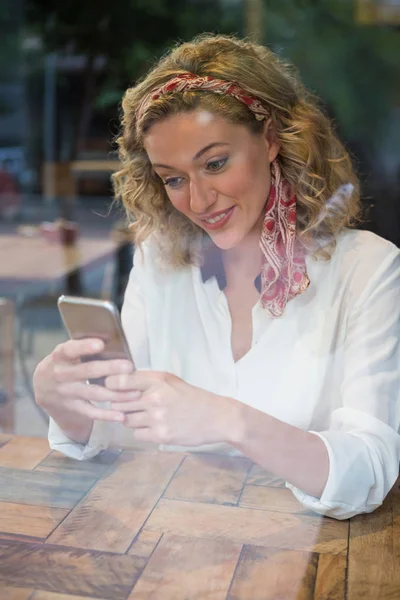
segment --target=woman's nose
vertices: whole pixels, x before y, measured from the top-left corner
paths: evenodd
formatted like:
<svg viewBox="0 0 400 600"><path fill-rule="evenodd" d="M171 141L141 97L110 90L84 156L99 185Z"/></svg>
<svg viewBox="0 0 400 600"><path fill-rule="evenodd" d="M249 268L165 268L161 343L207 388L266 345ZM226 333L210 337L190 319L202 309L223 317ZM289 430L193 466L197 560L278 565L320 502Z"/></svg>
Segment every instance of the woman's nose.
<svg viewBox="0 0 400 600"><path fill-rule="evenodd" d="M190 181L190 209L195 213L199 214L206 213L209 207L215 203L217 194L214 189L213 191L207 184L196 181Z"/></svg>

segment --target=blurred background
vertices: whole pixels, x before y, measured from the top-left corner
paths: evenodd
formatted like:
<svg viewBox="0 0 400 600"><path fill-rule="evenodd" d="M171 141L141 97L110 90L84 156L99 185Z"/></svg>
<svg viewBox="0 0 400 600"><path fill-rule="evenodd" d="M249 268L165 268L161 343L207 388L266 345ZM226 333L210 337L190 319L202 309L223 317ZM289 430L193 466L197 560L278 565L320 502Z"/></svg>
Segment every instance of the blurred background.
<svg viewBox="0 0 400 600"><path fill-rule="evenodd" d="M296 64L306 85L321 98L321 102L353 156L361 181L365 213L364 226L400 246L400 0L115 0L111 2L103 0L1 0L0 15L0 430L29 435L46 435L46 419L34 405L31 380L35 364L66 338L56 309L56 299L62 292L112 299L120 306L133 254L121 211L111 207L110 175L118 167L113 140L118 132L119 106L124 89L134 83L171 44L206 31L249 35Z"/></svg>

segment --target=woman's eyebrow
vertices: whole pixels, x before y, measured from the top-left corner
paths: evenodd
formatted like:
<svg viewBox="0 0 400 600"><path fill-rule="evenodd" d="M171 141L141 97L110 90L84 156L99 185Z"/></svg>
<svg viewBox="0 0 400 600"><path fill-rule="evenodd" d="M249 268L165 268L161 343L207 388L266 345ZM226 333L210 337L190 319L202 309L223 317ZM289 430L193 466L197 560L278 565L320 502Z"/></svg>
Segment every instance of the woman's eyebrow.
<svg viewBox="0 0 400 600"><path fill-rule="evenodd" d="M196 153L192 160L193 162L197 160L205 153L212 148L218 146L229 146L230 144L226 142L213 142L204 147ZM159 163L155 163L151 165L154 168L162 168L174 170L174 167L167 165Z"/></svg>
<svg viewBox="0 0 400 600"><path fill-rule="evenodd" d="M229 145L228 143L224 142L214 142L210 144L209 144L203 148L193 157L192 161L196 161L197 160L205 153L212 148L216 146L225 146Z"/></svg>

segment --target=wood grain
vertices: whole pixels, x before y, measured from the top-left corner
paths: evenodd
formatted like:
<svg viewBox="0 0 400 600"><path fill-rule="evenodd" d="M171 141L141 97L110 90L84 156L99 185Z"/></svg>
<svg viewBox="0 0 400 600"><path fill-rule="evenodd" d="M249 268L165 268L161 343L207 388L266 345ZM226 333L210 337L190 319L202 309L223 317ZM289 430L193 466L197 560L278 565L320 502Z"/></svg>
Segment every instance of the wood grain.
<svg viewBox="0 0 400 600"><path fill-rule="evenodd" d="M44 438L24 437L15 437L8 442L7 444L0 448L0 466L5 467L19 469L33 469L51 452L48 440ZM25 448L29 448L29 452L24 452Z"/></svg>
<svg viewBox="0 0 400 600"><path fill-rule="evenodd" d="M312 600L317 570L318 554L251 546L245 546L227 600Z"/></svg>
<svg viewBox="0 0 400 600"><path fill-rule="evenodd" d="M251 508L261 510L275 511L288 513L307 514L316 518L321 518L312 513L302 506L293 495L290 490L277 487L269 487L250 485L246 485L240 499L239 506L246 508Z"/></svg>
<svg viewBox="0 0 400 600"><path fill-rule="evenodd" d="M146 523L146 529L166 534L173 534L191 537L230 539L245 544L269 546L298 550L333 553L345 553L347 548L348 523L326 519L321 520L306 516L248 509L237 507L228 507L190 502L161 499Z"/></svg>
<svg viewBox="0 0 400 600"><path fill-rule="evenodd" d="M100 477L113 464L120 454L120 451L114 450L108 450L89 460L80 461L72 459L57 452L53 451L36 467L36 471L57 473L62 474L83 475L92 478Z"/></svg>
<svg viewBox="0 0 400 600"><path fill-rule="evenodd" d="M18 542L19 543L23 542L32 543L37 542L41 543L43 542L43 538L32 536L17 534L8 533L0 532L0 538L1 540Z"/></svg>
<svg viewBox="0 0 400 600"><path fill-rule="evenodd" d="M392 504L391 500L371 514L358 515L350 521L350 533L348 563L348 600L368 600L390 598L397 598L400 590L400 571L398 559L394 551Z"/></svg>
<svg viewBox="0 0 400 600"><path fill-rule="evenodd" d="M99 481L97 485L66 519L50 537L48 542L70 546L117 552L125 552L151 512L158 499L162 494L183 459L179 453L131 454L127 453L114 463L115 470L109 472Z"/></svg>
<svg viewBox="0 0 400 600"><path fill-rule="evenodd" d="M319 554L317 576L315 584L314 597L315 600L343 600L345 597L345 585L346 575L347 557L339 554L335 555L329 554Z"/></svg>
<svg viewBox="0 0 400 600"><path fill-rule="evenodd" d="M190 539L177 536L167 536L161 540L128 600L149 600L159 598L165 600L187 600L192 599L225 600L229 587L240 553L241 545L232 542L219 540Z"/></svg>
<svg viewBox="0 0 400 600"><path fill-rule="evenodd" d="M2 502L0 509L0 533L6 533L30 536L45 539L65 517L69 511L68 509L54 508L39 506L34 506L10 503Z"/></svg>
<svg viewBox="0 0 400 600"><path fill-rule="evenodd" d="M73 508L96 480L97 476L91 477L84 473L69 474L65 473L43 472L36 470L11 469L4 467L0 467L0 502L10 502L33 505L63 508Z"/></svg>
<svg viewBox="0 0 400 600"><path fill-rule="evenodd" d="M390 501L392 505L392 532L393 544L392 548L393 558L393 563L396 565L400 565L400 478L399 478L392 490L392 491L386 503ZM396 590L400 598L400 581Z"/></svg>
<svg viewBox="0 0 400 600"><path fill-rule="evenodd" d="M132 556L93 552L89 552L79 549L63 548L42 544L32 544L13 542L0 541L0 581L7 586L18 586L80 596L91 596L101 598L111 598L115 600L125 600L142 570L143 566L143 561Z"/></svg>
<svg viewBox="0 0 400 600"><path fill-rule="evenodd" d="M150 557L160 540L163 535L156 532L142 530L136 538L133 543L128 552L128 554L147 559Z"/></svg>
<svg viewBox="0 0 400 600"><path fill-rule="evenodd" d="M28 599L31 600L107 600L107 599L96 597L69 595L51 592L43 591L38 590Z"/></svg>
<svg viewBox="0 0 400 600"><path fill-rule="evenodd" d="M260 466L254 463L247 478L246 484L250 485L254 485L276 487L285 487L285 480L278 478L265 470Z"/></svg>
<svg viewBox="0 0 400 600"><path fill-rule="evenodd" d="M31 600L31 598L33 591L32 589L27 589L7 586L3 587L3 585L0 590L0 600Z"/></svg>
<svg viewBox="0 0 400 600"><path fill-rule="evenodd" d="M4 462L11 466L0 466L0 600L266 600L273 598L304 600L397 600L400 596L400 480L395 485L382 506L374 512L343 521L326 518L306 511L281 481L241 457L173 453L154 451L109 451L89 461L75 461L55 452L42 456L43 443L0 435Z"/></svg>
<svg viewBox="0 0 400 600"><path fill-rule="evenodd" d="M228 505L236 505L242 490L245 479L252 462L247 459L238 459L223 456L199 455L187 456L164 494L164 498L213 503Z"/></svg>

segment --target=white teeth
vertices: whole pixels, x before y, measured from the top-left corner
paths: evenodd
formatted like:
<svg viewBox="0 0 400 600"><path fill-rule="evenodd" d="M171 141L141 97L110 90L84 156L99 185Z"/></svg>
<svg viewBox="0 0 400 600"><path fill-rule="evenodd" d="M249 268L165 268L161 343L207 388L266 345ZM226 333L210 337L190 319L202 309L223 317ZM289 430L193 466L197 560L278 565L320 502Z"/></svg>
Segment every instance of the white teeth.
<svg viewBox="0 0 400 600"><path fill-rule="evenodd" d="M223 213L212 219L205 219L205 222L211 224L215 223L219 221L225 217L228 213L230 211L226 211L228 212Z"/></svg>

